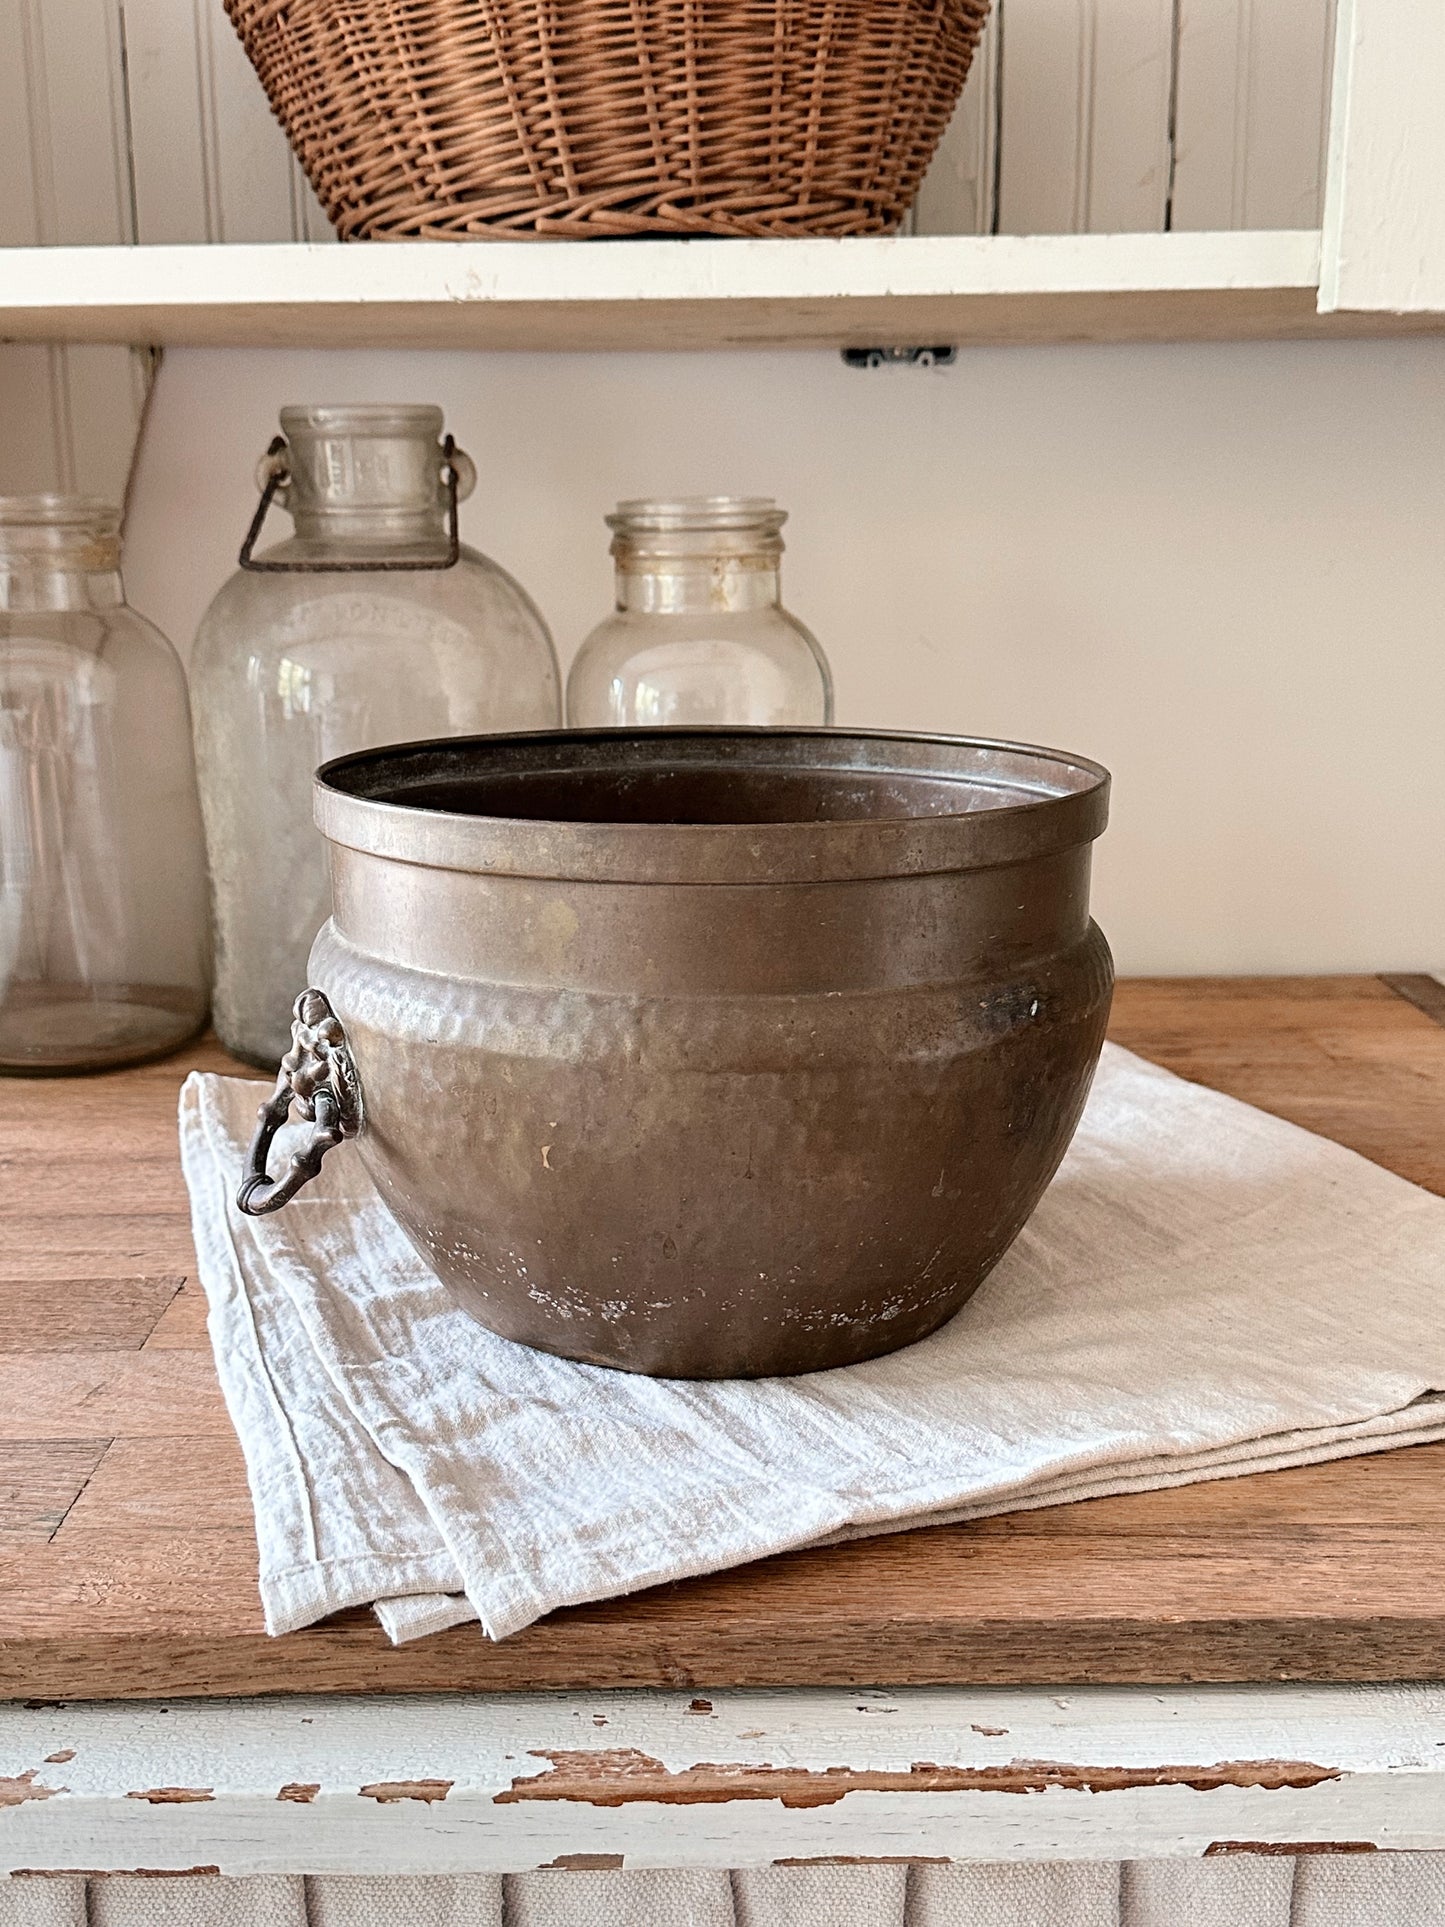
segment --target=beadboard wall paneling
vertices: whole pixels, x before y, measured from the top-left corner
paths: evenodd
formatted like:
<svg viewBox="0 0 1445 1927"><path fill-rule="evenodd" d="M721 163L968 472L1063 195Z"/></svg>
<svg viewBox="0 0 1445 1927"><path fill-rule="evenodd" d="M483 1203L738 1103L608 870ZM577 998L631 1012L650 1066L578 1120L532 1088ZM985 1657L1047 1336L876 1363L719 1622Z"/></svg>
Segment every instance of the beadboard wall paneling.
<svg viewBox="0 0 1445 1927"><path fill-rule="evenodd" d="M94 4L119 6L123 25L137 240L156 243L303 241L335 238L294 160L259 83L218 0L93 0Z"/></svg>
<svg viewBox="0 0 1445 1927"><path fill-rule="evenodd" d="M0 245L127 242L135 238L129 188L119 9L105 0L0 0L0 235ZM151 359L124 347L0 345L0 491L79 490L118 499L124 492Z"/></svg>
<svg viewBox="0 0 1445 1927"><path fill-rule="evenodd" d="M138 241L157 244L221 240L214 217L215 156L202 109L209 90L202 64L196 5L190 0L124 0L123 18L130 141L130 168Z"/></svg>
<svg viewBox="0 0 1445 1927"><path fill-rule="evenodd" d="M913 216L917 233L1023 233L1317 225L1333 0L997 0L968 83ZM0 244L319 241L335 238L275 121L218 0L0 0ZM0 489L77 488L116 497L123 493L150 365L124 348L0 346Z"/></svg>
<svg viewBox="0 0 1445 1927"><path fill-rule="evenodd" d="M1158 231L1166 226L1170 163L1169 103L1173 68L1173 0L1005 0L1002 21L1002 105L998 161L999 230L1006 233Z"/></svg>
<svg viewBox="0 0 1445 1927"><path fill-rule="evenodd" d="M335 237L289 150L218 0L0 0L0 245L323 240ZM123 499L154 357L143 347L0 345L0 493L65 490Z"/></svg>
<svg viewBox="0 0 1445 1927"><path fill-rule="evenodd" d="M996 0L977 48L958 106L918 194L913 211L913 231L919 234L989 234L997 227L997 163L1000 102L1000 59L1002 43L999 6Z"/></svg>
<svg viewBox="0 0 1445 1927"><path fill-rule="evenodd" d="M1316 227L1320 224L1335 13L1334 0L1182 0L1177 60L1172 227L1193 230Z"/></svg>
<svg viewBox="0 0 1445 1927"><path fill-rule="evenodd" d="M1335 0L994 0L993 14L961 101L919 198L914 222L919 233L1029 233L1317 227L1320 217Z"/></svg>

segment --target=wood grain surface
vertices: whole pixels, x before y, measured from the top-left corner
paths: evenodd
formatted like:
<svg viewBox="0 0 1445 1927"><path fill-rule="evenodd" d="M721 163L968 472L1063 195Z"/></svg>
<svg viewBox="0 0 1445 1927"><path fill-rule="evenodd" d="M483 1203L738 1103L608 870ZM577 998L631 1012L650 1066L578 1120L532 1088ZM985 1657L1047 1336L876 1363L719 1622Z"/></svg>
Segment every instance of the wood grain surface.
<svg viewBox="0 0 1445 1927"><path fill-rule="evenodd" d="M644 1686L977 1684L1441 1677L1445 1672L1445 1445L909 1533L784 1557L612 1602L568 1610L494 1646L473 1625L391 1650L369 1612L353 1612L275 1641L262 1632L245 1473L212 1368L175 1143L176 1089L186 1069L240 1070L211 1042L176 1060L110 1076L0 1083L0 1698L139 1698L297 1691L383 1692ZM1112 1035L1153 1060L1342 1142L1445 1195L1445 1025L1383 979L1139 981L1118 988Z"/></svg>

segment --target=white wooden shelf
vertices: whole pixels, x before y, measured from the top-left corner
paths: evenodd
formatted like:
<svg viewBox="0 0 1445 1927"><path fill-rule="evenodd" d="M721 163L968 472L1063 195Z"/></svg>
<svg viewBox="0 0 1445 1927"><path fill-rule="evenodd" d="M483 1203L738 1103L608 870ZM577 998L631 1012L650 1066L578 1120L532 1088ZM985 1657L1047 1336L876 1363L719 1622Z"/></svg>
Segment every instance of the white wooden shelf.
<svg viewBox="0 0 1445 1927"><path fill-rule="evenodd" d="M66 1871L218 1869L223 1874L451 1875L551 1867L722 1867L816 1862L1190 1858L1225 1849L1292 1855L1340 1845L1434 1853L1445 1847L1445 1689L1434 1686L1274 1686L1188 1687L725 1691L701 1699L665 1692L313 1697L0 1707L0 1784L15 1789L0 1834L0 1873Z"/></svg>
<svg viewBox="0 0 1445 1927"><path fill-rule="evenodd" d="M1016 237L947 236L833 241L756 241L47 247L0 250L0 338L53 341L591 350L1290 337L1441 327L1445 316L1317 312L1321 240L1314 230Z"/></svg>

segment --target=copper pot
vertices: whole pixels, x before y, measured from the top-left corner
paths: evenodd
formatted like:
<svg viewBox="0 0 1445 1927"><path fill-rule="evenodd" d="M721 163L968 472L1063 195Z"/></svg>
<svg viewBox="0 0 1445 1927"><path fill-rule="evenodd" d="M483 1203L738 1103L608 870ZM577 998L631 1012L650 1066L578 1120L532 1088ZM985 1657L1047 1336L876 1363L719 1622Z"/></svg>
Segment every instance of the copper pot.
<svg viewBox="0 0 1445 1927"><path fill-rule="evenodd" d="M539 733L404 745L342 757L317 772L316 820L329 841L335 912L315 943L291 1052L263 1120L239 1203L253 1213L283 1205L341 1137L354 1135L367 1170L406 1234L470 1313L503 1336L596 1364L681 1378L794 1374L866 1359L922 1338L960 1308L1019 1232L1061 1160L1079 1118L1104 1034L1113 974L1107 943L1088 915L1090 845L1106 824L1108 774L1095 764L1051 751L976 740L847 732L689 729ZM295 1095L315 1129L281 1179L266 1176L266 1150Z"/></svg>

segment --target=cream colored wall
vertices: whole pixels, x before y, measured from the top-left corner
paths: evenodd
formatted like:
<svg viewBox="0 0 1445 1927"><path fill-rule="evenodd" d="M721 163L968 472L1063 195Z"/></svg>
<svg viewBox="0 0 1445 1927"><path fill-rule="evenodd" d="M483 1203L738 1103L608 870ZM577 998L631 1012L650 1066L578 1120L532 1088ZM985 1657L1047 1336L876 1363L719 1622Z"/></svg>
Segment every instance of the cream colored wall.
<svg viewBox="0 0 1445 1927"><path fill-rule="evenodd" d="M997 734L1058 744L1100 757L1115 773L1114 822L1098 853L1097 909L1124 971L1142 973L1419 969L1445 958L1445 341L971 351L952 370L851 372L829 353L579 357L186 351L166 357L135 481L126 558L131 597L186 648L208 596L228 572L255 499L252 471L285 401L434 398L481 471L463 533L519 575L552 622L564 663L611 598L603 512L622 494L735 490L776 494L791 510L785 594L830 652L842 723Z"/></svg>

